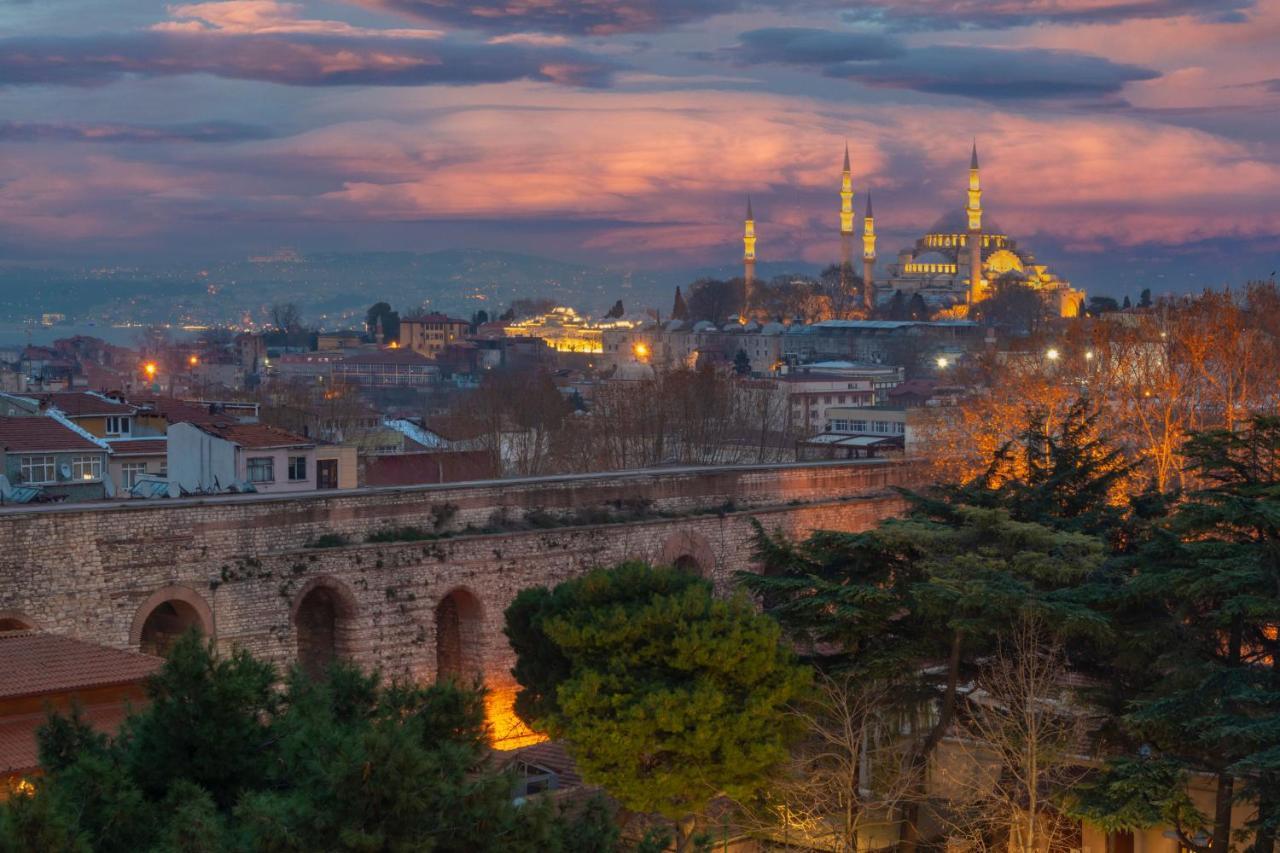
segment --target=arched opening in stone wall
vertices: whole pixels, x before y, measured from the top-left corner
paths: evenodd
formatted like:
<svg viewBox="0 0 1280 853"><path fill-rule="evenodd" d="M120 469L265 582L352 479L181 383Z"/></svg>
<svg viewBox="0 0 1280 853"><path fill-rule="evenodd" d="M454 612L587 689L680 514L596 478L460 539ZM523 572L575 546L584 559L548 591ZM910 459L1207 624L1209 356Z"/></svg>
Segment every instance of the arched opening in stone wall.
<svg viewBox="0 0 1280 853"><path fill-rule="evenodd" d="M335 660L352 658L354 650L354 625L355 607L349 596L335 586L316 584L303 592L295 604L293 619L296 629L298 662L305 672L313 678L323 677Z"/></svg>
<svg viewBox="0 0 1280 853"><path fill-rule="evenodd" d="M35 621L18 612L10 611L0 611L0 632L31 630L36 630L38 626Z"/></svg>
<svg viewBox="0 0 1280 853"><path fill-rule="evenodd" d="M193 628L203 634L204 628L198 612L191 604L177 600L160 602L153 608L144 621L139 642L142 653L166 657L176 641L187 631Z"/></svg>
<svg viewBox="0 0 1280 853"><path fill-rule="evenodd" d="M142 603L135 615L131 631L131 642L143 653L166 657L172 647L183 634L193 629L203 636L210 636L213 632L213 619L212 612L205 601L193 590L180 586L171 586L157 591Z"/></svg>
<svg viewBox="0 0 1280 853"><path fill-rule="evenodd" d="M673 566L678 570L699 576L703 576L703 569L697 558L690 554L684 554L673 560Z"/></svg>
<svg viewBox="0 0 1280 853"><path fill-rule="evenodd" d="M436 680L452 680L465 684L484 680L484 662L483 609L478 599L470 591L460 588L452 591L443 598L435 609L437 663Z"/></svg>
<svg viewBox="0 0 1280 853"><path fill-rule="evenodd" d="M693 530L680 530L670 535L664 542L660 552L660 563L710 580L716 565L715 555L706 537Z"/></svg>

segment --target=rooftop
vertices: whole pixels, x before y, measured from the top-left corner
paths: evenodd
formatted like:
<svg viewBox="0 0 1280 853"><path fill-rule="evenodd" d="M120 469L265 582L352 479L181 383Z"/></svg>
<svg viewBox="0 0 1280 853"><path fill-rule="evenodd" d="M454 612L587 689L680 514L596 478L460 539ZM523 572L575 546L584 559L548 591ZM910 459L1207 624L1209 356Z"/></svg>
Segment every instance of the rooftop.
<svg viewBox="0 0 1280 853"><path fill-rule="evenodd" d="M260 449L288 447L314 446L315 442L308 438L265 424L248 424L235 423L226 425L218 424L192 424L197 428L208 434L231 442L245 448Z"/></svg>
<svg viewBox="0 0 1280 853"><path fill-rule="evenodd" d="M166 454L168 445L167 438L163 437L145 438L111 439L107 441L113 456L154 456Z"/></svg>
<svg viewBox="0 0 1280 853"><path fill-rule="evenodd" d="M431 365L435 363L426 356L407 348L394 348L354 354L340 361L339 365L358 365L362 364L379 365Z"/></svg>
<svg viewBox="0 0 1280 853"><path fill-rule="evenodd" d="M96 393L80 391L70 391L68 392L55 392L36 396L44 406L55 407L69 417L79 417L121 415L133 415L136 407L108 399Z"/></svg>
<svg viewBox="0 0 1280 853"><path fill-rule="evenodd" d="M0 699L46 695L84 689L139 682L163 666L162 658L113 648L84 641L68 636L32 630L0 632Z"/></svg>
<svg viewBox="0 0 1280 853"><path fill-rule="evenodd" d="M104 448L50 417L38 416L19 416L15 417L0 417L0 450L15 452L47 452L80 451L102 452Z"/></svg>

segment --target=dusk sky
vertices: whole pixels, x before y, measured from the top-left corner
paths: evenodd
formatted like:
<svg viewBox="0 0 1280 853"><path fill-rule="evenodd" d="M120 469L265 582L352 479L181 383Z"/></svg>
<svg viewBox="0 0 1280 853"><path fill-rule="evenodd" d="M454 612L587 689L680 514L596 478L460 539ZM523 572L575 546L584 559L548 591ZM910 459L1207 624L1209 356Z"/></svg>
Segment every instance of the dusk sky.
<svg viewBox="0 0 1280 853"><path fill-rule="evenodd" d="M731 263L738 257L745 195L755 202L761 260L836 258L839 169L844 141L850 146L859 212L872 187L884 258L944 213L962 207L970 140L979 141L988 217L1073 278L1123 262L1136 283L1151 268L1222 271L1218 284L1275 270L1280 242L1280 0L351 0L347 3L244 0L167 5L150 0L0 0L0 260L35 262L235 258L278 251L485 248L650 267Z"/></svg>

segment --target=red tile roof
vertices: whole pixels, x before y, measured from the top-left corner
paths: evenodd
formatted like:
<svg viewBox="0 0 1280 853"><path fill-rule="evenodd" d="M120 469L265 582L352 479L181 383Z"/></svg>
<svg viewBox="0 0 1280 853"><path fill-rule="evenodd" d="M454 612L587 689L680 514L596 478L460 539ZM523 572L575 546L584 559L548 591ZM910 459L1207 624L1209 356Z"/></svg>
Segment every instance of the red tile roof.
<svg viewBox="0 0 1280 853"><path fill-rule="evenodd" d="M167 452L168 443L166 438L143 438L139 439L128 439L108 440L113 456L164 456Z"/></svg>
<svg viewBox="0 0 1280 853"><path fill-rule="evenodd" d="M98 687L138 683L159 669L164 662L161 658L113 648L84 641L68 636L29 630L24 631L0 632L0 699L47 695Z"/></svg>
<svg viewBox="0 0 1280 853"><path fill-rule="evenodd" d="M469 321L449 317L440 313L432 313L411 317L403 318L400 322L462 325L470 326Z"/></svg>
<svg viewBox="0 0 1280 853"><path fill-rule="evenodd" d="M102 447L53 419L45 416L21 416L17 417L0 417L0 449L10 452L104 451Z"/></svg>
<svg viewBox="0 0 1280 853"><path fill-rule="evenodd" d="M55 407L70 417L106 416L111 415L132 415L135 411L135 407L112 401L95 394L80 391L46 393L38 397L46 407Z"/></svg>
<svg viewBox="0 0 1280 853"><path fill-rule="evenodd" d="M42 712L0 718L0 774L19 775L29 774L39 769L37 730L46 722L47 714ZM129 712L123 701L114 703L81 707L81 718L97 731L112 734L120 727Z"/></svg>
<svg viewBox="0 0 1280 853"><path fill-rule="evenodd" d="M172 423L185 422L199 424L213 423L218 424L231 424L238 423L236 418L221 412L211 413L208 405L170 398L157 398L137 401L144 410L144 414L151 413Z"/></svg>
<svg viewBox="0 0 1280 853"><path fill-rule="evenodd" d="M265 424L245 424L236 423L227 425L203 424L194 424L198 428L207 433L234 443L245 448L261 449L287 447L314 446L315 442L308 438Z"/></svg>
<svg viewBox="0 0 1280 853"><path fill-rule="evenodd" d="M361 364L382 365L428 365L435 364L432 360L408 348L399 348L395 349L387 349L352 355L339 362L340 365L357 365Z"/></svg>

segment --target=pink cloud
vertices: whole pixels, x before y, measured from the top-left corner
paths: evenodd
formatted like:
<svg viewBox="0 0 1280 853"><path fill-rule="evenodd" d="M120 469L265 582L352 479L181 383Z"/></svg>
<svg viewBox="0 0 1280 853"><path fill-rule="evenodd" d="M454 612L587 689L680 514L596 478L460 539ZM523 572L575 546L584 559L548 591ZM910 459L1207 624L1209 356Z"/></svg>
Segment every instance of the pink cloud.
<svg viewBox="0 0 1280 853"><path fill-rule="evenodd" d="M173 20L157 23L150 28L155 31L187 33L264 34L302 34L352 37L421 38L440 38L444 33L433 29L407 28L390 29L357 27L342 21L301 18L302 4L275 0L212 0L207 2L168 6L168 12Z"/></svg>
<svg viewBox="0 0 1280 853"><path fill-rule="evenodd" d="M360 91L325 103L338 115L358 99L367 115L390 114L394 119L344 121L292 137L245 141L206 169L192 153L182 165L142 165L107 156L68 159L55 147L24 155L22 174L0 163L0 222L8 233L105 238L216 229L220 223L266 218L287 223L396 223L442 220L579 223L580 249L660 264L737 256L744 198L754 194L762 258L805 257L818 262L835 256L839 163L845 138L849 140L859 208L873 185L881 233L911 236L963 204L969 135L979 133L988 216L1019 238L1045 237L1083 247L1183 242L1218 237L1280 235L1273 202L1280 193L1280 166L1263 150L1191 129L1172 127L1121 114L1033 116L981 107L839 106L803 98L732 92L567 92L540 84L507 84L467 90L418 90L408 98ZM889 257L899 246L886 236L881 256ZM493 225L484 223L475 233L497 235Z"/></svg>

